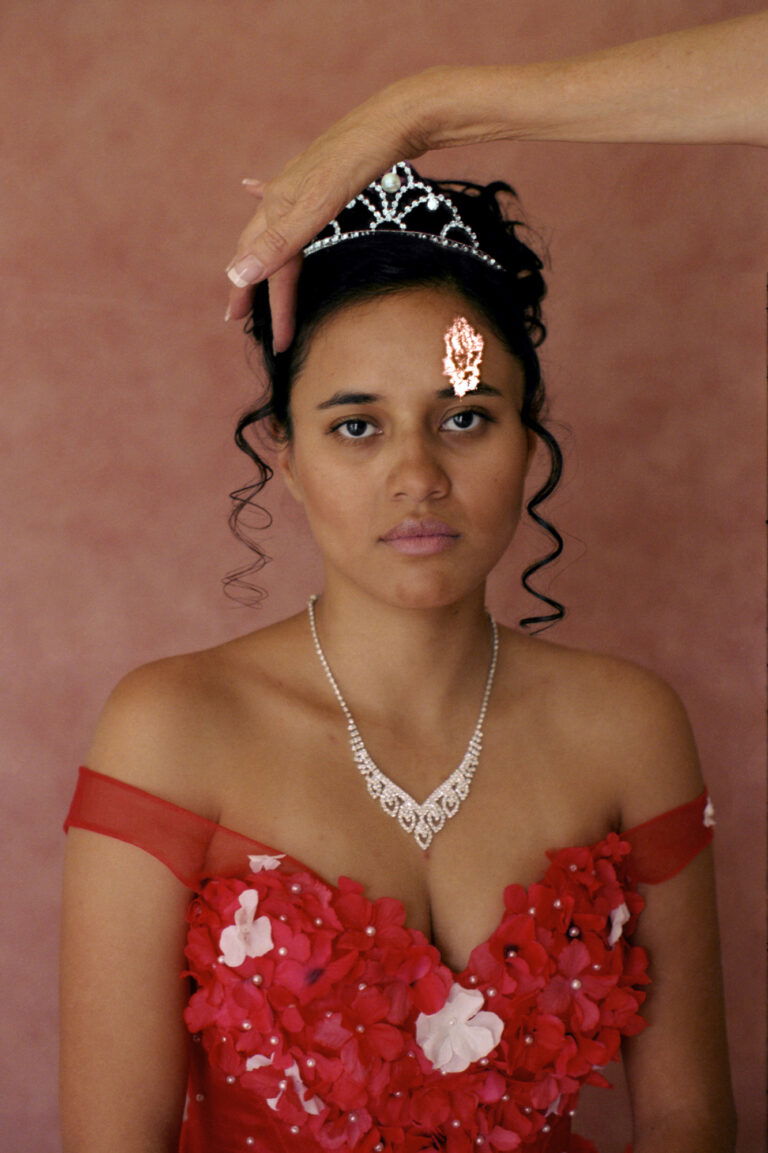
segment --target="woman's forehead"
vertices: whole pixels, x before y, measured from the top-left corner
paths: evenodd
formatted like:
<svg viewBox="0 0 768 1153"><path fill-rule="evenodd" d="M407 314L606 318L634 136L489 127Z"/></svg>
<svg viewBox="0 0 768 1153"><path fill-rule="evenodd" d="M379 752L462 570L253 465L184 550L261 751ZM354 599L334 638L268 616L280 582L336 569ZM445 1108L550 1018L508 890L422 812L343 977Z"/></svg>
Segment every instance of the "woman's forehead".
<svg viewBox="0 0 768 1153"><path fill-rule="evenodd" d="M419 287L350 304L330 315L312 336L297 384L314 389L315 385L328 386L332 379L391 380L413 378L449 385L444 366L450 343L457 331L465 329L474 335L475 349L481 348L482 378L493 384L510 377L516 382L520 375L519 364L495 333L490 323L479 308L456 292L446 288Z"/></svg>

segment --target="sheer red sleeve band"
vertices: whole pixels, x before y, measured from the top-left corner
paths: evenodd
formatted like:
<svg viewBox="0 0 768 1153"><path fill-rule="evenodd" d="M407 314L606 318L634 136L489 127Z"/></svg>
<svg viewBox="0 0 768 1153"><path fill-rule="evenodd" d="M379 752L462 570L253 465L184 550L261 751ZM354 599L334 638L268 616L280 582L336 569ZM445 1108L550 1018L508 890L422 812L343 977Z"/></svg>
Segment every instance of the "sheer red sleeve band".
<svg viewBox="0 0 768 1153"><path fill-rule="evenodd" d="M628 862L634 881L655 884L675 876L713 840L714 812L708 793L704 791L698 798L621 833L621 837L631 845L632 852Z"/></svg>
<svg viewBox="0 0 768 1153"><path fill-rule="evenodd" d="M126 783L81 766L76 789L63 829L79 827L109 836L140 847L161 861L190 889L196 887L204 870L209 845L217 829L216 823Z"/></svg>

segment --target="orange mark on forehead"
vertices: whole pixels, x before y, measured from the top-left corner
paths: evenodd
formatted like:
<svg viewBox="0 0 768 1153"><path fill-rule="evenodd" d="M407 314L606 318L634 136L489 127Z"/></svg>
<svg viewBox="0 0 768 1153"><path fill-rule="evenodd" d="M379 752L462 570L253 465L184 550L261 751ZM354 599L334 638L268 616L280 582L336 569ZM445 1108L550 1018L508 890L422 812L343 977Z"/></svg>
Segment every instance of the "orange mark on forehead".
<svg viewBox="0 0 768 1153"><path fill-rule="evenodd" d="M456 395L462 397L469 391L476 389L480 382L480 374L484 344L484 338L464 316L454 318L444 333L445 355L443 362L443 373L450 381Z"/></svg>

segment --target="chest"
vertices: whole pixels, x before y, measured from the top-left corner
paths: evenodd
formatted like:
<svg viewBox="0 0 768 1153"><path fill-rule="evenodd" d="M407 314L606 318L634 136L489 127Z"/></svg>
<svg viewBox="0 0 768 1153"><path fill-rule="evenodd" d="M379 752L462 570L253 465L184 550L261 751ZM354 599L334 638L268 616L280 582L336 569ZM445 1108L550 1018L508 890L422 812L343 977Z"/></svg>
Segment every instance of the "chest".
<svg viewBox="0 0 768 1153"><path fill-rule="evenodd" d="M262 725L256 742L252 732L231 733L222 766L220 822L290 855L333 883L342 875L362 883L368 898L395 897L404 903L408 927L419 930L437 946L445 963L457 972L464 967L473 948L488 938L501 921L504 887L513 883L529 886L540 879L547 866L546 849L594 843L609 830L614 812L610 784L593 764L589 770L590 789L584 789L586 767L575 750L536 723L524 724L514 710L507 720L488 725L478 763L466 798L424 851L371 794L350 750L345 728L335 717L307 718L298 711L278 725ZM458 766L466 749L458 732L416 742L394 726L391 731L378 730L365 737L378 769L421 804Z"/></svg>

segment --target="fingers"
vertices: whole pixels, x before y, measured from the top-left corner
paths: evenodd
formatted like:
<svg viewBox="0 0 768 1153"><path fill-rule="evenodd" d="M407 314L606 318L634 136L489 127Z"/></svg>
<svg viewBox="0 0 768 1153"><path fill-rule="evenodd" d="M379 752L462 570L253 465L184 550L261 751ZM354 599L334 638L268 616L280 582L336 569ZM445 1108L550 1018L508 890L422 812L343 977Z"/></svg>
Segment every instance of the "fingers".
<svg viewBox="0 0 768 1153"><path fill-rule="evenodd" d="M414 113L424 103L412 93L414 81L420 94L422 82L417 76L413 81L401 82L372 97L328 129L269 182L248 179L243 186L258 202L254 215L242 233L226 274L232 283L228 313L233 318L241 318L248 313L252 286L269 277L275 347L282 351L290 341L293 331L292 313L302 250L364 187L399 160L419 154L423 149L415 148L409 126Z"/></svg>
<svg viewBox="0 0 768 1153"><path fill-rule="evenodd" d="M291 343L294 333L294 317L297 286L303 258L296 255L269 279L269 297L273 334L273 346L276 353L285 351Z"/></svg>

